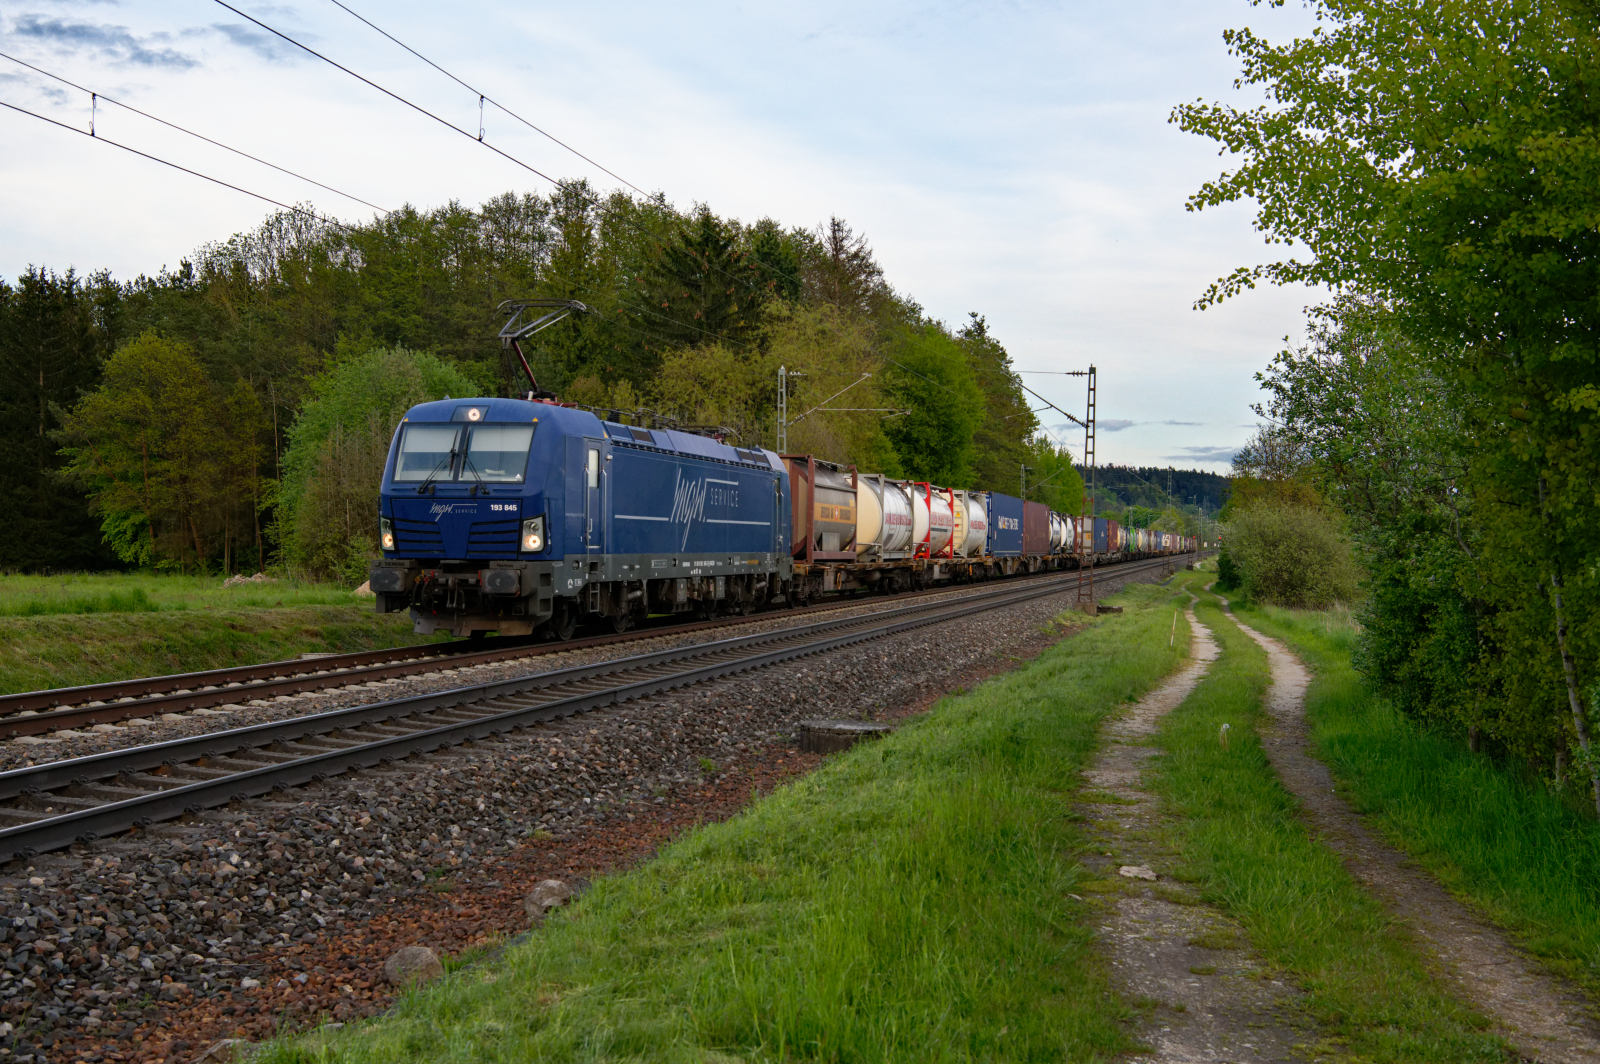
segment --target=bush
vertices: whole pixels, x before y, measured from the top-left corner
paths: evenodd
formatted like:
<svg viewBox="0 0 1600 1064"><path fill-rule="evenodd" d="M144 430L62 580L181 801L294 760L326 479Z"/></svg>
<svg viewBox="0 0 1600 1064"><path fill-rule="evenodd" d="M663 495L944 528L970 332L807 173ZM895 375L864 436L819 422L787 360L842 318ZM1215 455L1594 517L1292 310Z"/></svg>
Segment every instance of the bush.
<svg viewBox="0 0 1600 1064"><path fill-rule="evenodd" d="M1263 503L1235 514L1226 527L1227 557L1241 593L1252 602L1298 608L1318 608L1355 597L1359 575L1348 543L1329 512L1321 508L1282 503Z"/></svg>
<svg viewBox="0 0 1600 1064"><path fill-rule="evenodd" d="M288 433L279 516L282 553L291 567L356 583L364 579L370 561L376 558L381 478L389 444L401 418L412 405L452 395L460 399L482 393L481 387L457 367L428 354L398 348L374 350L340 362L312 381L312 393Z"/></svg>
<svg viewBox="0 0 1600 1064"><path fill-rule="evenodd" d="M1242 577L1238 567L1225 545L1220 549L1217 560L1217 566L1218 578L1216 582L1216 589L1223 592L1235 592L1241 588Z"/></svg>

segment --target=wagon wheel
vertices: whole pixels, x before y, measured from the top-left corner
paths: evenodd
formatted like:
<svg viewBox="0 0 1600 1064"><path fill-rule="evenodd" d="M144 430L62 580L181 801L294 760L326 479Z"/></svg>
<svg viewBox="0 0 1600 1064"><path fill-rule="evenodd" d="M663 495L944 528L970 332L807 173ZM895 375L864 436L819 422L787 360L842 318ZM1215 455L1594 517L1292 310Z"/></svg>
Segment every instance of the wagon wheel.
<svg viewBox="0 0 1600 1064"><path fill-rule="evenodd" d="M626 632L633 628L635 623L635 618L631 612L625 612L612 616L610 619L613 630L618 634Z"/></svg>

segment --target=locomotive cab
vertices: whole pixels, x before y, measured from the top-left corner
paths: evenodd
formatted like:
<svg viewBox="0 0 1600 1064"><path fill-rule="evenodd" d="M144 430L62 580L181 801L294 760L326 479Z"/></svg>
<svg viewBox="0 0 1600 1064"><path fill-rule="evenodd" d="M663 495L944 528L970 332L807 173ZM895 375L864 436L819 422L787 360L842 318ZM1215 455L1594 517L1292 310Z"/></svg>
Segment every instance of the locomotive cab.
<svg viewBox="0 0 1600 1064"><path fill-rule="evenodd" d="M445 627L460 635L489 631L525 636L555 614L549 516L552 474L560 472L559 449L551 447L551 420L566 411L545 404L521 400L480 398L426 403L411 408L395 433L384 473L380 506L381 561L372 570L370 584L382 613L410 609L419 633Z"/></svg>

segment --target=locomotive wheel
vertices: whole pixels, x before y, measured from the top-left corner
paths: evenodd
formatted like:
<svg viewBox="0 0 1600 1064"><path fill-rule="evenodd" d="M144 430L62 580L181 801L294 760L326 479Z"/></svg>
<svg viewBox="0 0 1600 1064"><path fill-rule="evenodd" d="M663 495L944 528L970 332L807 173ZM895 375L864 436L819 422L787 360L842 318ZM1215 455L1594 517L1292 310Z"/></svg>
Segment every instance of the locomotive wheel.
<svg viewBox="0 0 1600 1064"><path fill-rule="evenodd" d="M562 602L558 602L550 622L550 632L554 639L561 641L570 640L574 635L577 625L576 610Z"/></svg>

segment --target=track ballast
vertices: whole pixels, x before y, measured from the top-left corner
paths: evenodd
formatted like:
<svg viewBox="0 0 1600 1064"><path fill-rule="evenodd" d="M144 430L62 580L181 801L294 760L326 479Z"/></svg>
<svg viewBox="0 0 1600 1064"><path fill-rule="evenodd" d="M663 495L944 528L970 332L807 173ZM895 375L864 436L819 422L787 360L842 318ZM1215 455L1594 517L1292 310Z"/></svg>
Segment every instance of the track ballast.
<svg viewBox="0 0 1600 1064"><path fill-rule="evenodd" d="M0 849L0 861L37 854L332 776L499 735L574 714L1065 591L1076 581L1074 573L975 590L957 600L908 605L870 614L839 617L812 624L661 651L527 677L460 688L66 760L0 773ZM1169 558L1118 565L1119 576L1173 565Z"/></svg>

